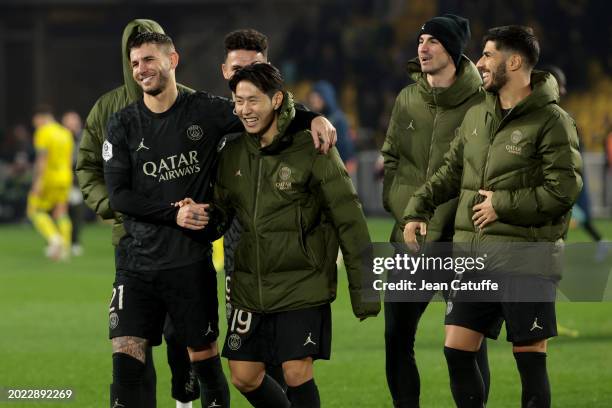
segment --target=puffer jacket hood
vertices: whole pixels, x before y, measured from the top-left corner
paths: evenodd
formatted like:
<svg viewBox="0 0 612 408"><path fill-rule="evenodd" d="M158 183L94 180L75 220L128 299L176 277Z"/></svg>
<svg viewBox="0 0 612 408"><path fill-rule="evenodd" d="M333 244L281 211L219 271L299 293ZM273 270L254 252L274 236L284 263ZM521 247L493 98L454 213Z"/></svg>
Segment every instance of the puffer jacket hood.
<svg viewBox="0 0 612 408"><path fill-rule="evenodd" d="M557 83L552 74L544 71L533 71L532 76L532 91L530 95L518 103L508 114L508 119L518 117L543 107L550 104L559 104L559 92ZM498 108L499 102L498 95L490 92L486 92L486 107L489 113L495 115L499 114Z"/></svg>
<svg viewBox="0 0 612 408"><path fill-rule="evenodd" d="M122 57L124 82L128 96L131 101L135 101L142 97L142 90L134 80L132 74L132 69L127 50L129 38L135 33L153 32L165 34L163 29L156 21L145 19L135 19L128 23L123 32L122 39Z"/></svg>

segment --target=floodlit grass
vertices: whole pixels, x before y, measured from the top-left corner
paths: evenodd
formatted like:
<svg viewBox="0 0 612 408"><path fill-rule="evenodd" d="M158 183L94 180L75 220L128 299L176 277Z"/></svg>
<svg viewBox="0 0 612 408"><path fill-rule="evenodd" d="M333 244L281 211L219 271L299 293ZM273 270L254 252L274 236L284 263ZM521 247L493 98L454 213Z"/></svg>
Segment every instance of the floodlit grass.
<svg viewBox="0 0 612 408"><path fill-rule="evenodd" d="M14 403L0 402L0 407L106 407L111 376L111 350L107 335L107 315L114 272L114 267L109 227L105 225L88 226L83 232L85 255L65 263L52 263L43 257L43 240L27 225L0 226L0 387L35 388L72 388L77 396L70 402L46 403L24 402ZM548 359L554 407L612 407L612 303L558 303L558 322L581 332L578 338L559 337L550 342ZM352 315L345 277L341 270L338 299L333 305L333 349L331 362L323 361L315 363L316 379L324 407L390 407L391 403L386 384L384 366L384 324L382 316L360 322ZM417 337L416 352L421 375L423 407L452 407L446 366L442 352L444 306L433 302L423 316ZM520 383L511 350L502 332L501 340L489 342L492 385L489 406L514 408L520 405ZM165 348L156 347L155 356L158 378L158 406L171 408L169 370L165 361ZM371 219L370 225L374 241L386 241L392 224L387 219ZM248 407L247 401L232 388L232 407ZM597 223L607 237L612 237L612 221ZM587 240L581 231L572 231L569 236L574 240ZM222 323L222 340L226 326Z"/></svg>

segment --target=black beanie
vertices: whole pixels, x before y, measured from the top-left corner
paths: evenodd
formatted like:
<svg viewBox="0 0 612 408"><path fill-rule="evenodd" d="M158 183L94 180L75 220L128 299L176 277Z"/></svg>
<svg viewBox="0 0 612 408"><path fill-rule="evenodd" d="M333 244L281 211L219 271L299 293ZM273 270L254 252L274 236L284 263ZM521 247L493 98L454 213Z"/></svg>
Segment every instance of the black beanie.
<svg viewBox="0 0 612 408"><path fill-rule="evenodd" d="M453 60L456 68L458 68L460 58L471 35L469 25L469 20L459 16L451 14L445 14L442 16L434 17L423 24L419 33L419 37L424 34L428 34L439 40Z"/></svg>

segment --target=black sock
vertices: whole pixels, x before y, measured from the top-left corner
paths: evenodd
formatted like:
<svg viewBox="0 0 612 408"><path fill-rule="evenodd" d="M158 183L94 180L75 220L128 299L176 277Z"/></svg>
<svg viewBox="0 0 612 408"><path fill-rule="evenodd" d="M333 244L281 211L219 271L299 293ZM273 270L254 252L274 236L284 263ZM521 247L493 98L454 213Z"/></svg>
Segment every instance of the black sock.
<svg viewBox="0 0 612 408"><path fill-rule="evenodd" d="M119 406L126 408L138 408L143 406L141 396L145 365L137 359L123 353L114 353L112 357L113 361L113 382L110 389L110 407Z"/></svg>
<svg viewBox="0 0 612 408"><path fill-rule="evenodd" d="M285 381L283 372L282 365L266 365L266 372L282 389L285 393L287 389L287 385Z"/></svg>
<svg viewBox="0 0 612 408"><path fill-rule="evenodd" d="M487 403L490 387L490 371L489 367L488 358L487 344L486 339L483 339L480 350L476 354L476 359L479 370L483 381L484 387L484 402Z"/></svg>
<svg viewBox="0 0 612 408"><path fill-rule="evenodd" d="M192 366L197 377L200 383L201 393L201 402L203 408L213 407L230 408L230 397L228 384L223 372L219 355L205 360L193 362Z"/></svg>
<svg viewBox="0 0 612 408"><path fill-rule="evenodd" d="M444 352L447 362L450 380L452 394L457 408L480 408L484 407L484 386L482 378L476 362L476 352L465 351L444 347Z"/></svg>
<svg viewBox="0 0 612 408"><path fill-rule="evenodd" d="M143 379L142 386L142 400L143 408L156 408L156 385L157 381L155 368L153 358L152 351L152 347L147 347L146 350Z"/></svg>
<svg viewBox="0 0 612 408"><path fill-rule="evenodd" d="M290 408L291 404L279 384L272 378L267 373L259 387L252 391L242 393L254 408Z"/></svg>
<svg viewBox="0 0 612 408"><path fill-rule="evenodd" d="M551 395L546 366L546 353L538 352L520 352L514 354L518 369L520 374L522 386L522 408L549 408L551 405Z"/></svg>
<svg viewBox="0 0 612 408"><path fill-rule="evenodd" d="M287 396L290 402L292 408L320 408L320 399L318 390L314 378L296 387L289 386L287 390Z"/></svg>
<svg viewBox="0 0 612 408"><path fill-rule="evenodd" d="M169 336L164 332L167 348L167 359L171 372L171 394L174 399L184 403L196 400L200 395L200 388L199 383L191 364L188 352L186 347L178 342L174 337Z"/></svg>

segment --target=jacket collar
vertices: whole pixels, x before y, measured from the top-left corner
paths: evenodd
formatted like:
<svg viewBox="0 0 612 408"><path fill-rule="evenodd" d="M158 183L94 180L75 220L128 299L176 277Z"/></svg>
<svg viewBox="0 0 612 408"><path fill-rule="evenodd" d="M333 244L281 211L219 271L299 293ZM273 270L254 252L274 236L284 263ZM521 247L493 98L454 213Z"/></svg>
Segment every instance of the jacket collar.
<svg viewBox="0 0 612 408"><path fill-rule="evenodd" d="M531 76L531 82L532 90L531 94L519 102L508 114L505 119L512 117L517 117L531 112L549 104L558 104L559 100L559 95L558 86L552 74L547 72L534 70ZM486 102L487 110L495 117L500 117L502 111L499 109L498 94L486 91Z"/></svg>

